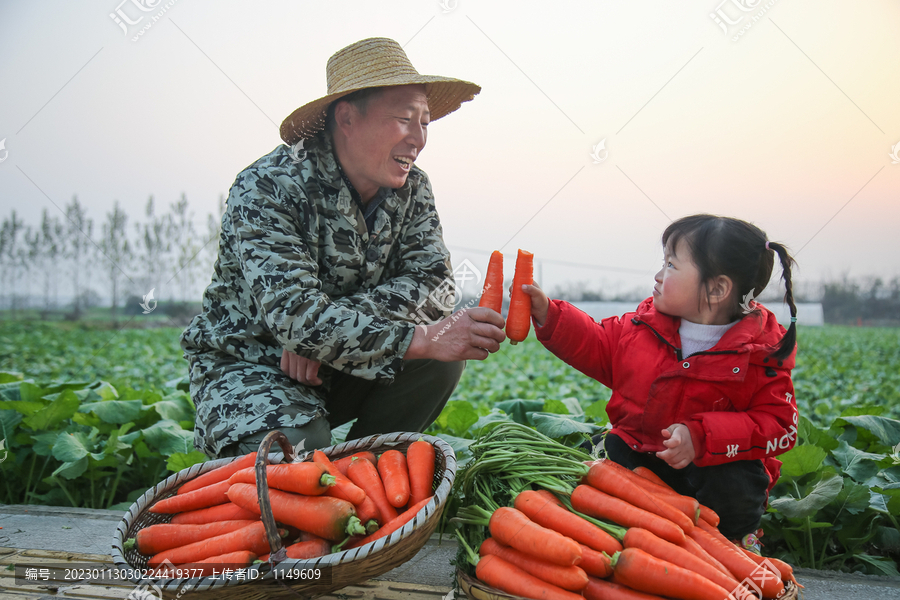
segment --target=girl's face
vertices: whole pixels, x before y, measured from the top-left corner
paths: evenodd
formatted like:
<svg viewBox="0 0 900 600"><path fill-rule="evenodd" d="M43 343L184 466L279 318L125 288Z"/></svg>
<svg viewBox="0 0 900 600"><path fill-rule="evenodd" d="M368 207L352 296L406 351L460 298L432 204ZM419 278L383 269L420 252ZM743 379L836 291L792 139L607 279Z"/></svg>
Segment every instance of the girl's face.
<svg viewBox="0 0 900 600"><path fill-rule="evenodd" d="M705 321L704 317L701 313L701 309L704 305L700 301L700 274L693 262L689 246L682 237L674 249L671 245L671 240L667 244L664 251L664 259L662 269L656 274L653 295L654 305L658 311L668 315L685 319L689 321L701 323Z"/></svg>

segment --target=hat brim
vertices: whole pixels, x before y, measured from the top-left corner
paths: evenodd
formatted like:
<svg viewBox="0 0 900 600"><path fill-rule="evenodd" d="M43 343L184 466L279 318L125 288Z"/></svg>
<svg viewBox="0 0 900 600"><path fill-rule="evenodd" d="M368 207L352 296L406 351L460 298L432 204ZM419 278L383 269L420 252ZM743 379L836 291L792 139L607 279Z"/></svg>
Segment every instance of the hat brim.
<svg viewBox="0 0 900 600"><path fill-rule="evenodd" d="M470 101L481 91L481 87L471 82L445 77L421 75L404 75L393 78L387 78L371 84L343 90L323 97L308 103L293 111L281 124L280 133L282 140L290 146L303 139L307 139L324 129L327 108L332 102L359 90L377 87L424 84L430 112L430 121L435 121L455 111L465 102Z"/></svg>

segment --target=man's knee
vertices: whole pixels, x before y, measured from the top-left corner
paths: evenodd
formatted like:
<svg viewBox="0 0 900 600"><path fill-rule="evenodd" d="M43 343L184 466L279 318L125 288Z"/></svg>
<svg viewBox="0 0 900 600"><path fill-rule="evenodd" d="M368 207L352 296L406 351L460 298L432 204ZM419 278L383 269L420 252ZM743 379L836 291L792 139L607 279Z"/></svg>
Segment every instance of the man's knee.
<svg viewBox="0 0 900 600"><path fill-rule="evenodd" d="M229 445L223 448L218 455L219 458L226 457L241 456L258 450L263 439L272 431L280 431L286 436L290 444L300 451L316 449L331 446L331 435L330 428L326 419L323 417L314 419L305 425L297 427L285 427L259 432L240 438L238 442ZM281 447L274 443L272 452L279 452Z"/></svg>

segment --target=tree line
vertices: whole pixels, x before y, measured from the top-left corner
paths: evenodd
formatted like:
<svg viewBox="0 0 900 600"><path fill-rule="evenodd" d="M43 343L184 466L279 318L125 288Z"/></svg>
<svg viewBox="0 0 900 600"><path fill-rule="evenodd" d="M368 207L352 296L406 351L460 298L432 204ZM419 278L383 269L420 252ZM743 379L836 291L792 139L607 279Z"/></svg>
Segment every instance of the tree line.
<svg viewBox="0 0 900 600"><path fill-rule="evenodd" d="M124 313L141 312L140 302L152 289L157 303L196 305L211 275L218 248L218 241L225 200L219 197L219 215L207 214L205 227L198 227L184 194L161 213L152 195L145 203L142 219L132 221L117 200L102 221L96 222L75 195L59 215L45 207L38 225L25 224L14 208L0 226L0 281L4 281L0 295L0 308L15 317L24 311L38 311L43 319L62 312L68 319L78 319L91 307L107 305L114 321Z"/></svg>

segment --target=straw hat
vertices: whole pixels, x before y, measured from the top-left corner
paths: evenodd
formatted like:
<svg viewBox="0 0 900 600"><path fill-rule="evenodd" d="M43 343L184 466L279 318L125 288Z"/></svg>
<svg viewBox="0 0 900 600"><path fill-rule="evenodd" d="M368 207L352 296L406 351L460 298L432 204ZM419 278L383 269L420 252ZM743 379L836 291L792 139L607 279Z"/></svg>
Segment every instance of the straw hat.
<svg viewBox="0 0 900 600"><path fill-rule="evenodd" d="M430 114L430 121L434 121L458 109L462 102L471 101L481 90L480 86L466 81L445 77L420 75L412 65L401 46L393 40L385 38L368 38L350 45L331 56L326 66L327 95L302 106L285 119L280 128L281 137L287 144L292 145L302 139L308 139L324 128L327 108L334 101L353 92L367 88L416 84L425 84Z"/></svg>

